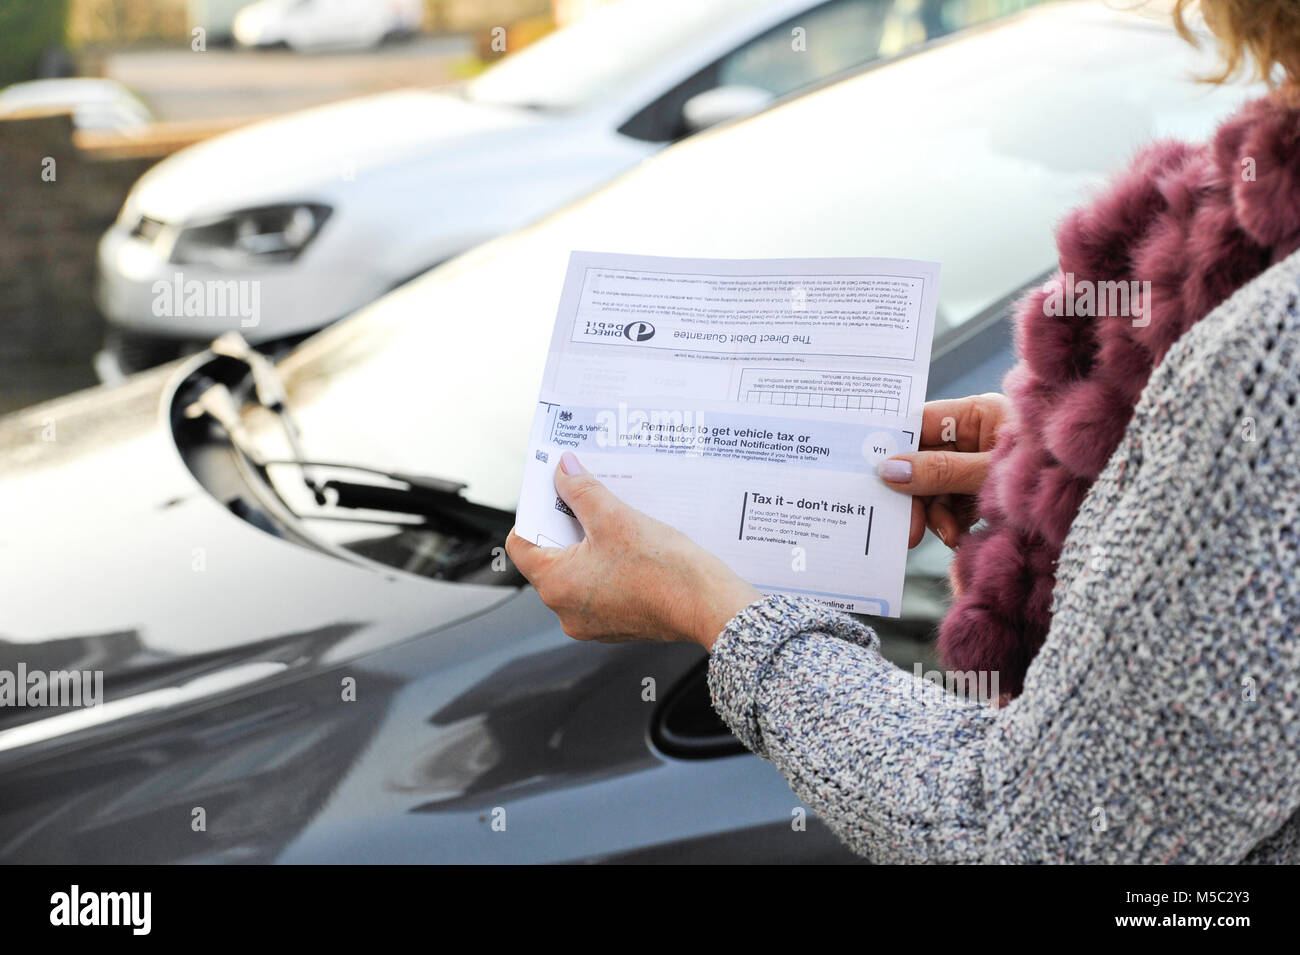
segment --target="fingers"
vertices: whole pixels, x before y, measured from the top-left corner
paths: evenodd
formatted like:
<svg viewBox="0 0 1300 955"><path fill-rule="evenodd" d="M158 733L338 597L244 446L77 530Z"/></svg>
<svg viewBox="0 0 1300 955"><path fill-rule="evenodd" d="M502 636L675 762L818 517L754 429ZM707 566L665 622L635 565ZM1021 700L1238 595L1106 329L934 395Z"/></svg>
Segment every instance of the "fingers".
<svg viewBox="0 0 1300 955"><path fill-rule="evenodd" d="M912 503L908 545L909 549L916 547L923 538L927 524L927 516L925 504L921 497L913 497Z"/></svg>
<svg viewBox="0 0 1300 955"><path fill-rule="evenodd" d="M922 447L949 445L960 451L976 452L989 450L995 444L997 431L1006 415L1008 404L1006 397L997 393L987 393L979 395L956 399L945 399L928 402L924 407L921 433L919 441Z"/></svg>
<svg viewBox="0 0 1300 955"><path fill-rule="evenodd" d="M543 570L552 549L543 548L519 536L512 527L506 539L505 546L507 554L518 570L531 581Z"/></svg>
<svg viewBox="0 0 1300 955"><path fill-rule="evenodd" d="M946 495L931 500L926 508L926 523L947 546L952 547L956 544L961 531L959 524L952 510L951 499Z"/></svg>
<svg viewBox="0 0 1300 955"><path fill-rule="evenodd" d="M880 477L891 487L901 492L922 496L932 496L940 494L976 494L983 487L989 470L991 457L990 452L972 453L956 451L922 451L901 454L882 462L878 470Z"/></svg>
<svg viewBox="0 0 1300 955"><path fill-rule="evenodd" d="M574 513L585 531L589 534L608 516L625 505L600 482L586 471L572 452L564 452L555 473L555 486L558 494Z"/></svg>

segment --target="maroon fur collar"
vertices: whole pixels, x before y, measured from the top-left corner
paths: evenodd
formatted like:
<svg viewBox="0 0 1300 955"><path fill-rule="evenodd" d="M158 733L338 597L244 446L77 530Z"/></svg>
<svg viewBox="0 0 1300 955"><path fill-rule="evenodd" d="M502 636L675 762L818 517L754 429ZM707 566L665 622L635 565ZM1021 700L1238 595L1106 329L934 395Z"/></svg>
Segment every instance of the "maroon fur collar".
<svg viewBox="0 0 1300 955"><path fill-rule="evenodd" d="M994 451L992 472L977 504L986 526L962 537L953 574L957 596L940 629L939 650L945 666L957 670L1000 671L1000 686L1018 695L1028 667L1048 633L1057 558L1083 498L1119 444L1152 370L1179 337L1247 282L1300 247L1300 112L1275 95L1251 102L1226 122L1208 144L1197 146L1171 141L1152 144L1089 206L1071 213L1057 230L1061 273L1022 302L1016 321L1017 364L1003 382L1014 409ZM1122 282L1140 298L1124 308L1118 288L1102 282Z"/></svg>

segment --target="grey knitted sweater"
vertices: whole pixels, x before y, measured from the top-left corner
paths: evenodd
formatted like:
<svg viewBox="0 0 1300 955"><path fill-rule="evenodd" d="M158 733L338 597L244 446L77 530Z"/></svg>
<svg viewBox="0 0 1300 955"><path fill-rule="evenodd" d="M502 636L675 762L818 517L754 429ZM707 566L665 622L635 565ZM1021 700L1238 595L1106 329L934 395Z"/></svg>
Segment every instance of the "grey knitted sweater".
<svg viewBox="0 0 1300 955"><path fill-rule="evenodd" d="M1018 697L1002 709L925 691L916 677L881 658L875 633L853 619L797 598L767 597L732 618L713 648L708 675L714 706L749 749L775 762L805 806L821 817L853 850L878 862L1300 862L1300 525L1300 252L1252 281L1180 339L1152 375L1123 441L1077 513L1058 566L1051 629Z"/></svg>

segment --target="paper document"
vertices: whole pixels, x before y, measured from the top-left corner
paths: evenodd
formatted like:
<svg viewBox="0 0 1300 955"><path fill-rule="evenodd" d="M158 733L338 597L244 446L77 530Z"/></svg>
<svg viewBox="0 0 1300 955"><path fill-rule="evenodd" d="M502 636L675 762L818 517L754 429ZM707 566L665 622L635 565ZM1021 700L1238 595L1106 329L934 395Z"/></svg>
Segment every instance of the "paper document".
<svg viewBox="0 0 1300 955"><path fill-rule="evenodd" d="M554 471L564 450L574 451L584 466L629 504L678 528L763 592L809 595L837 609L888 616L900 614L911 499L885 486L875 471L880 460L917 447L933 337L939 265L929 262L881 259L706 260L573 252L566 277L532 429L516 524L517 534L543 546L564 546L581 541L583 530L554 490Z"/></svg>

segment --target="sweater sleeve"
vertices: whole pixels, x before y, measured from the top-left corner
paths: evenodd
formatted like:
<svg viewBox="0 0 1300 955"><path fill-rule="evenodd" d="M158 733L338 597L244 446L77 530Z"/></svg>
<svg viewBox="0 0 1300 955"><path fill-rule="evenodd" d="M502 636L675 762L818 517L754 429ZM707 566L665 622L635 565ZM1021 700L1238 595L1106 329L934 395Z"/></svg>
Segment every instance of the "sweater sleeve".
<svg viewBox="0 0 1300 955"><path fill-rule="evenodd" d="M878 861L980 861L985 815L978 753L996 712L980 704L954 705L931 685L892 665L880 655L874 632L850 618L799 598L771 596L754 603L731 620L715 644L709 668L709 685L718 712L750 750L775 762L803 803L828 824L854 851Z"/></svg>
<svg viewBox="0 0 1300 955"><path fill-rule="evenodd" d="M1189 332L1157 368L1121 445L1078 513L1058 567L1052 626L1019 697L1001 709L937 694L880 656L873 632L849 618L789 597L767 597L733 617L715 644L708 674L715 707L744 743L780 768L799 798L857 852L879 862L1239 862L1279 831L1300 809L1300 573L1300 429L1297 425L1300 351L1293 261L1287 282L1257 280Z"/></svg>

